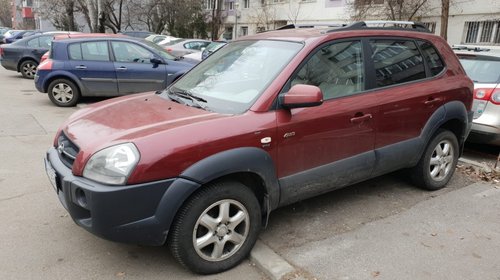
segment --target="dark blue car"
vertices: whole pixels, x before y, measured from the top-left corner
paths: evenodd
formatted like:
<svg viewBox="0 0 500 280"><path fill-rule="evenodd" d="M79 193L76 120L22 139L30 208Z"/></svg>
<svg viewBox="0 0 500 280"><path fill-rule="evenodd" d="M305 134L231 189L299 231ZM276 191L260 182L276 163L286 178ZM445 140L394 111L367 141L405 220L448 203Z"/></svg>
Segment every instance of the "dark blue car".
<svg viewBox="0 0 500 280"><path fill-rule="evenodd" d="M48 93L49 98L55 105L63 107L75 106L81 96L117 96L135 93L160 90L166 87L168 83L174 80L194 66L194 64L181 61L169 54L159 46L151 42L135 38L107 37L93 38L67 39L53 41L49 59L39 65L35 78L35 85L39 92Z"/></svg>

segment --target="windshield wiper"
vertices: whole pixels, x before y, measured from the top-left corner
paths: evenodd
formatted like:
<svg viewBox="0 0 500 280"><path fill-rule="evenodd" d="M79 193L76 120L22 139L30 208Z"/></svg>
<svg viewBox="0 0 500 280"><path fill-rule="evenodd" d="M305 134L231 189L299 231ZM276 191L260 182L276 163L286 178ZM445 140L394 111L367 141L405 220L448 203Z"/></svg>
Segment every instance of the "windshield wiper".
<svg viewBox="0 0 500 280"><path fill-rule="evenodd" d="M206 109L207 107L206 105L201 103L207 103L207 100L204 99L200 97L196 96L189 92L190 91L180 89L175 87L171 87L170 89L169 87L168 93L182 98L190 100L195 107L200 107L198 108Z"/></svg>

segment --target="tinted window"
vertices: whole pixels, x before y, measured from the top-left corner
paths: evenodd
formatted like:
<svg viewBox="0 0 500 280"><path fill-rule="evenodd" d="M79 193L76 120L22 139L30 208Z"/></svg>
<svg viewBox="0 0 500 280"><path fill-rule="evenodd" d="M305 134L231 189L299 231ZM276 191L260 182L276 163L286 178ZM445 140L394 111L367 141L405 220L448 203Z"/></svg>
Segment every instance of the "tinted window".
<svg viewBox="0 0 500 280"><path fill-rule="evenodd" d="M109 58L108 45L106 41L102 41L100 42L91 42L81 43L81 51L83 60L100 61L107 61L111 60Z"/></svg>
<svg viewBox="0 0 500 280"><path fill-rule="evenodd" d="M33 48L37 48L41 45L39 45L39 41L38 38L34 38L36 39L29 40L27 43L28 46Z"/></svg>
<svg viewBox="0 0 500 280"><path fill-rule="evenodd" d="M421 49L423 55L428 65L431 72L431 75L434 76L440 73L444 68L444 64L441 59L437 51L433 46L431 43L423 41L418 41L418 43Z"/></svg>
<svg viewBox="0 0 500 280"><path fill-rule="evenodd" d="M113 51L115 56L115 60L119 62L129 62L146 63L150 63L150 60L153 56L153 54L144 48L135 44L126 42L120 42L111 42Z"/></svg>
<svg viewBox="0 0 500 280"><path fill-rule="evenodd" d="M381 39L383 40L370 40L370 44L373 52L372 57L376 72L376 81L377 87L381 87L418 80L426 77L424 65L422 57L417 47L413 41L393 39L395 40Z"/></svg>
<svg viewBox="0 0 500 280"><path fill-rule="evenodd" d="M82 57L81 46L78 42L78 44L73 44L69 45L69 49L68 47L69 53L69 58L72 60L82 60Z"/></svg>
<svg viewBox="0 0 500 280"><path fill-rule="evenodd" d="M325 100L338 97L350 95L364 90L364 80L361 42L357 41L344 42L335 43L320 49L302 66L296 75L292 80L291 85L300 84L304 84L318 86L322 91Z"/></svg>

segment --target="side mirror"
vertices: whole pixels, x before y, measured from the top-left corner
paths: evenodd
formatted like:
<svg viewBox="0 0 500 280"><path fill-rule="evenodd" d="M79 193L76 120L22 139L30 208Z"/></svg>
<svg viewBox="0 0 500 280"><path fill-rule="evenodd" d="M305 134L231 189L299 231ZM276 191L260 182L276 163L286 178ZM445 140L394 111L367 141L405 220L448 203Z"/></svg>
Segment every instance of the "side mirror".
<svg viewBox="0 0 500 280"><path fill-rule="evenodd" d="M164 64L164 62L158 58L153 57L153 58L150 59L150 62L153 64Z"/></svg>
<svg viewBox="0 0 500 280"><path fill-rule="evenodd" d="M321 105L323 102L323 95L321 90L319 87L310 85L297 84L292 87L289 92L285 94L280 96L280 103L283 107L288 108L293 108L312 107Z"/></svg>

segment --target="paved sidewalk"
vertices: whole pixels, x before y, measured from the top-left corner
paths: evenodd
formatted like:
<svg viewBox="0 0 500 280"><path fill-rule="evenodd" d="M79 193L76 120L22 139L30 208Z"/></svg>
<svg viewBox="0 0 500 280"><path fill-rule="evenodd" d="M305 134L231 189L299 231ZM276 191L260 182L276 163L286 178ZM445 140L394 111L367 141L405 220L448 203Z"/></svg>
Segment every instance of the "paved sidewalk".
<svg viewBox="0 0 500 280"><path fill-rule="evenodd" d="M399 214L369 223L355 230L315 242L307 243L299 247L281 250L280 254L300 271L305 271L308 278L329 279L414 279L438 280L451 279L500 279L500 189L488 183L475 183L468 186L424 201Z"/></svg>

